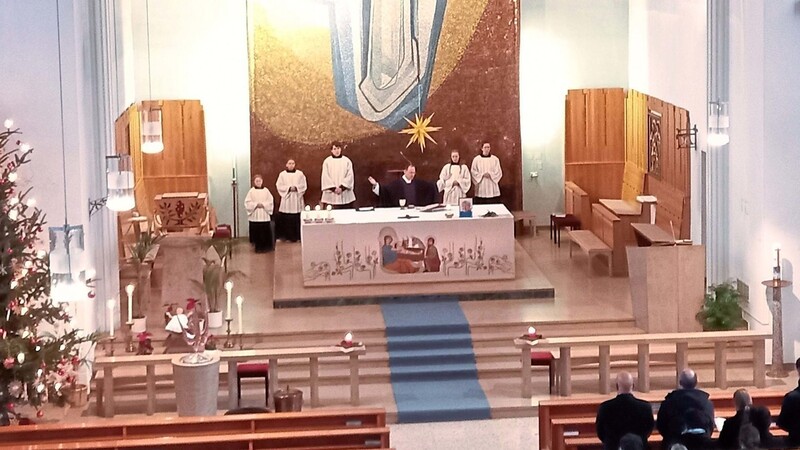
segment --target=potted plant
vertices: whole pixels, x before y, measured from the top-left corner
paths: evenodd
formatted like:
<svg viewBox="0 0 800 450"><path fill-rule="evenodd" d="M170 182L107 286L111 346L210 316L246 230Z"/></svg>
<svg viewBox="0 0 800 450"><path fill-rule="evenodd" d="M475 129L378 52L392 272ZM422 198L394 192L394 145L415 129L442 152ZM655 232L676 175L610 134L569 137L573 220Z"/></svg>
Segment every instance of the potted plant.
<svg viewBox="0 0 800 450"><path fill-rule="evenodd" d="M136 277L136 287L133 291L133 302L134 306L132 314L134 324L131 330L135 333L140 333L146 330L146 312L149 305L149 287L150 269L157 252L156 248L160 240L163 239L164 235L153 231L151 226L147 231L140 234L134 244L127 246L130 253L129 262L134 266Z"/></svg>
<svg viewBox="0 0 800 450"><path fill-rule="evenodd" d="M728 282L710 286L704 298L703 306L696 316L697 320L702 324L705 331L721 331L746 328L747 324L742 315L742 310L740 302L740 293L732 283Z"/></svg>
<svg viewBox="0 0 800 450"><path fill-rule="evenodd" d="M223 326L223 313L221 309L219 300L223 293L225 283L229 280L244 276L243 272L228 269L228 262L231 251L231 244L229 238L221 242L223 240L213 240L206 251L206 256L202 258L203 264L202 276L203 280L201 284L195 280L192 281L205 293L208 306L208 312L209 328L218 328Z"/></svg>

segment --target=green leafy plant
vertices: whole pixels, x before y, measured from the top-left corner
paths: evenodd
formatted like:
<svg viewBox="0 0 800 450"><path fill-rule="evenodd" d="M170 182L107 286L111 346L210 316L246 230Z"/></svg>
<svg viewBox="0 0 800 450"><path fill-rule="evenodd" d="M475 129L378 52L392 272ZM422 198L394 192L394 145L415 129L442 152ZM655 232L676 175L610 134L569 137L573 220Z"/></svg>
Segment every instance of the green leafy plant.
<svg viewBox="0 0 800 450"><path fill-rule="evenodd" d="M742 318L742 308L740 302L740 293L732 283L728 282L710 286L704 298L703 306L696 316L697 320L703 325L704 330L711 331L717 331L732 330L746 325L746 321Z"/></svg>
<svg viewBox="0 0 800 450"><path fill-rule="evenodd" d="M133 317L140 318L144 317L143 293L144 287L147 283L148 274L146 268L151 263L155 256L151 254L156 245L163 239L165 235L159 232L155 232L151 225L148 230L140 234L134 244L128 246L130 256L128 260L134 267L136 274L136 282L137 288L134 292L134 308Z"/></svg>
<svg viewBox="0 0 800 450"><path fill-rule="evenodd" d="M209 258L205 257L201 258L203 262L202 283L195 280L191 281L205 293L209 307L209 312L220 312L219 301L220 296L224 295L224 285L226 281L246 277L243 272L236 270L229 270L228 264L232 250L232 240L228 239L211 239L206 248L206 255L211 247L219 258Z"/></svg>

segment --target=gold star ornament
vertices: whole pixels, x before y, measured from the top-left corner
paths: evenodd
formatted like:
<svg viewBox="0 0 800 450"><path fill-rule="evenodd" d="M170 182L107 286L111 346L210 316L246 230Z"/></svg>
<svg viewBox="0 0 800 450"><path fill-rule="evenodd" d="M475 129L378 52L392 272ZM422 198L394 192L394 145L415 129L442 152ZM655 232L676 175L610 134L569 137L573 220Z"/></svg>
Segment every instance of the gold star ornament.
<svg viewBox="0 0 800 450"><path fill-rule="evenodd" d="M398 133L411 135L411 136L406 146L407 149L412 143L418 143L423 153L426 145L425 140L427 139L436 144L436 142L430 135L431 132L439 131L442 127L434 127L429 125L435 113L426 118L422 117L418 114L415 114L415 118L413 122L405 117L404 120L411 126L398 132Z"/></svg>

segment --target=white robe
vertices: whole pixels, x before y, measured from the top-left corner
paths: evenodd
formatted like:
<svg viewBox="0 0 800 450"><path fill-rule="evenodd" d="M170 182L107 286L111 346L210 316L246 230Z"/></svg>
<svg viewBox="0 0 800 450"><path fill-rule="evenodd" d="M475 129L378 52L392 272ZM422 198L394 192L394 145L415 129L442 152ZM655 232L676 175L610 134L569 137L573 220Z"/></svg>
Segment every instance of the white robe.
<svg viewBox="0 0 800 450"><path fill-rule="evenodd" d="M276 187L281 199L279 212L293 214L300 213L305 205L303 196L307 189L307 181L303 172L299 170L290 173L285 170L280 173L276 183ZM296 187L297 191L288 191L292 187Z"/></svg>
<svg viewBox="0 0 800 450"><path fill-rule="evenodd" d="M351 160L345 156L338 158L330 156L324 160L322 168L321 181L322 196L321 201L326 204L339 205L347 204L355 201L356 199L353 189L354 185L354 174ZM332 189L341 186L348 189L343 189L342 193L337 195Z"/></svg>
<svg viewBox="0 0 800 450"><path fill-rule="evenodd" d="M441 170L437 184L438 191L443 192L443 203L453 205L457 205L460 198L465 197L471 185L471 175L469 170L465 164L456 165L448 163Z"/></svg>
<svg viewBox="0 0 800 450"><path fill-rule="evenodd" d="M248 192L245 199L245 205L248 215L248 220L251 222L269 222L274 209L274 203L273 196L267 188L257 189L253 186ZM256 207L259 203L263 205L263 208L258 208Z"/></svg>
<svg viewBox="0 0 800 450"><path fill-rule="evenodd" d="M499 182L502 177L502 171L499 160L494 154L484 158L482 155L477 155L472 162L471 171L474 187L475 185L474 196L483 198L492 197L496 197L500 195ZM483 178L488 173L490 178Z"/></svg>

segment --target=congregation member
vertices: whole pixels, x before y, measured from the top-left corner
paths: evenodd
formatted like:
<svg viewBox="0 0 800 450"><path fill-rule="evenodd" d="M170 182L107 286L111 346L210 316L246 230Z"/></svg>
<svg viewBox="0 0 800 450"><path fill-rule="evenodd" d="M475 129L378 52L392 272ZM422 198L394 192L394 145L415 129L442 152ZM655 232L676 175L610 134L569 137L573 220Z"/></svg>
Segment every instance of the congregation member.
<svg viewBox="0 0 800 450"><path fill-rule="evenodd" d="M769 431L771 420L770 411L762 406L753 406L751 397L746 389L738 389L733 396L734 403L737 412L734 416L726 419L718 438L718 447L725 449L736 449L757 446L768 448L774 446L774 440ZM755 436L754 442L750 441L750 436Z"/></svg>
<svg viewBox="0 0 800 450"><path fill-rule="evenodd" d="M286 169L279 174L276 184L276 188L281 199L278 214L276 218L276 233L278 238L292 242L296 242L300 240L301 219L301 214L304 207L304 195L307 189L307 181L304 173L296 168L296 163L294 159L289 159L286 164Z"/></svg>
<svg viewBox="0 0 800 450"><path fill-rule="evenodd" d="M465 197L471 186L471 174L468 167L460 162L460 154L458 150L452 150L450 154L450 162L444 165L440 172L437 184L438 191L441 192L443 197L442 202L449 205L458 205L459 199Z"/></svg>
<svg viewBox="0 0 800 450"><path fill-rule="evenodd" d="M353 190L354 186L354 174L352 162L348 157L342 154L344 146L341 142L335 141L331 145L331 155L324 160L321 173L321 186L322 194L321 201L324 206L330 205L335 209L353 208L356 198Z"/></svg>
<svg viewBox="0 0 800 450"><path fill-rule="evenodd" d="M709 399L709 394L697 388L697 374L691 369L684 369L679 376L679 388L667 394L659 409L656 422L657 428L663 439L663 447L667 448L674 443L680 443L686 446L689 450L710 448L712 445L710 437L714 427L714 410L713 405Z"/></svg>
<svg viewBox="0 0 800 450"><path fill-rule="evenodd" d="M636 398L632 393L634 382L633 378L629 372L620 372L616 378L617 396L602 403L599 408L596 419L596 432L603 445L604 450L616 450L621 447L621 439L628 434L633 434L633 438L627 437L626 442L638 437L641 449L653 430L654 423L652 407L649 402Z"/></svg>
<svg viewBox="0 0 800 450"><path fill-rule="evenodd" d="M780 412L776 423L778 427L788 432L786 445L792 447L800 447L800 382L799 380L798 387L786 394L783 400ZM795 368L800 378L800 357L795 361Z"/></svg>
<svg viewBox="0 0 800 450"><path fill-rule="evenodd" d="M491 144L487 141L482 141L481 153L474 158L472 162L471 169L472 180L474 187L474 203L479 204L487 204L500 203L500 195L499 182L503 175L499 159L494 155L491 154Z"/></svg>
<svg viewBox="0 0 800 450"><path fill-rule="evenodd" d="M264 253L273 250L273 236L271 226L271 218L274 208L274 200L272 195L268 189L263 185L263 176L256 174L253 180L253 185L246 195L244 203L248 216L250 242L254 244L256 253Z"/></svg>
<svg viewBox="0 0 800 450"><path fill-rule="evenodd" d="M379 202L380 206L388 207L405 206L423 206L432 204L436 202L436 190L432 183L416 178L416 167L412 164L408 164L404 170L402 177L382 187L371 175L368 180L372 186L372 192L380 198Z"/></svg>

